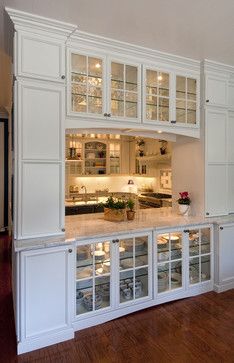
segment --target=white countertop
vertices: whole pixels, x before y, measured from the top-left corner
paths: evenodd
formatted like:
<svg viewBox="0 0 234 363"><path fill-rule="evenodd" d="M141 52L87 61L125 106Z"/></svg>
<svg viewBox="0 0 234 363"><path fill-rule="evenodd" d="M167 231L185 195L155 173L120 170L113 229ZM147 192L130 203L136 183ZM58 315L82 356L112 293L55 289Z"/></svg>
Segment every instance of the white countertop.
<svg viewBox="0 0 234 363"><path fill-rule="evenodd" d="M172 212L170 207L166 207L164 208L141 209L136 212L135 220L131 221L115 222L107 221L103 219L103 213L88 214L67 216L65 218L65 223L66 231L65 236L42 237L38 238L19 240L15 240L14 243L15 251L30 250L39 248L43 248L67 245L72 245L74 242L89 238L108 237L115 236L121 233L127 233L149 231L154 229L159 230L163 229L180 228L201 224L211 224L215 223L224 225L227 224L234 223L234 215L225 216L221 217L207 218L198 215L185 217Z"/></svg>

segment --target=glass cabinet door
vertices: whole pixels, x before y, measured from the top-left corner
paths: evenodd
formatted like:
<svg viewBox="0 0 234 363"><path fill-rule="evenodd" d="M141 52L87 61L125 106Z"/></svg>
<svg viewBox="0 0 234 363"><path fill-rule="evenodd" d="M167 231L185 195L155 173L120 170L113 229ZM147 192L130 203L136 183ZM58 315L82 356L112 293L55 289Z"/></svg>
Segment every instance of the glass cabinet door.
<svg viewBox="0 0 234 363"><path fill-rule="evenodd" d="M110 107L112 116L123 118L137 119L140 115L138 114L139 98L139 77L140 79L139 71L139 67L137 66L120 63L112 61L111 63L110 86L110 94L111 102Z"/></svg>
<svg viewBox="0 0 234 363"><path fill-rule="evenodd" d="M150 248L148 236L142 236L138 237L135 237L123 239L119 241L119 304L125 303L129 301L134 301L140 298L146 297L150 296L149 278L150 258L149 252Z"/></svg>
<svg viewBox="0 0 234 363"><path fill-rule="evenodd" d="M197 106L197 79L189 78L181 76L176 76L176 122L181 123L191 124L195 125L196 123L197 114L196 110Z"/></svg>
<svg viewBox="0 0 234 363"><path fill-rule="evenodd" d="M211 280L211 233L210 228L203 228L201 229L195 229L189 231L189 281L190 285Z"/></svg>
<svg viewBox="0 0 234 363"><path fill-rule="evenodd" d="M156 241L157 249L156 247L157 255L157 288L158 294L168 291L177 289L183 287L183 280L182 275L183 265L182 260L183 256L182 239L182 234L183 233L179 232L167 233L158 235Z"/></svg>
<svg viewBox="0 0 234 363"><path fill-rule="evenodd" d="M106 174L106 158L107 148L105 143L97 141L93 142L89 142L85 143L84 151L85 163L85 174L90 175L99 175Z"/></svg>
<svg viewBox="0 0 234 363"><path fill-rule="evenodd" d="M111 303L111 290L110 286L111 272L111 265L112 263L110 253L111 245L109 241L104 242L77 246L76 253L76 312L77 316L93 311L105 308L110 307Z"/></svg>
<svg viewBox="0 0 234 363"><path fill-rule="evenodd" d="M109 145L110 169L110 174L119 174L120 172L120 157L121 147L120 143L112 142L111 141Z"/></svg>
<svg viewBox="0 0 234 363"><path fill-rule="evenodd" d="M170 90L169 92L170 86L170 79L169 74L154 70L150 69L145 69L145 85L146 101L145 114L144 116L147 121L162 121L169 122L170 116Z"/></svg>
<svg viewBox="0 0 234 363"><path fill-rule="evenodd" d="M77 54L71 54L71 110L74 112L84 113L99 114L103 114L103 60L99 58Z"/></svg>

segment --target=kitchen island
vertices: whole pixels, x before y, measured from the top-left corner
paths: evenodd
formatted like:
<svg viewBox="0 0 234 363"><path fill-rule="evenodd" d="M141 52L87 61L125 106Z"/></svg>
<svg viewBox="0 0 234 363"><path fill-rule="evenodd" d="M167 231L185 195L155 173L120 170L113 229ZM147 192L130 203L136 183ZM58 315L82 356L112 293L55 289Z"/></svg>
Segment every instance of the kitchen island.
<svg viewBox="0 0 234 363"><path fill-rule="evenodd" d="M233 287L233 275L227 280L227 274L231 274L232 263L230 257L230 240L227 236L228 230L233 235L234 223L234 216L222 217L210 219L199 216L184 217L172 212L171 208L137 210L135 221L113 222L105 221L102 213L71 216L66 217L66 236L20 240L15 240L13 256L13 289L19 353L25 352L72 338L75 331L94 325L158 304L203 293L214 289L218 291ZM225 259L219 244L218 237L223 231L229 244L229 254ZM213 245L215 229L215 251ZM219 266L221 255L223 266ZM216 276L214 285L214 266ZM222 272L221 281L218 271ZM228 269L223 269L229 262Z"/></svg>

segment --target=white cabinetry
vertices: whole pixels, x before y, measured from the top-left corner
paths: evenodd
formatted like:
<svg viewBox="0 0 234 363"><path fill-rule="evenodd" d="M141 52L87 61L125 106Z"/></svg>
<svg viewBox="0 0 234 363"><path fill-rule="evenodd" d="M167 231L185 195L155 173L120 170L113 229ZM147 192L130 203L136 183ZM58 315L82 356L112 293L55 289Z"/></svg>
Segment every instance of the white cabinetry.
<svg viewBox="0 0 234 363"><path fill-rule="evenodd" d="M25 80L18 80L17 85L16 124L15 132L16 150L17 159L16 166L17 185L14 221L15 225L15 237L22 238L53 234L61 234L64 227L64 212L63 203L64 190L63 186L64 168L64 104L65 100L64 91L64 86L49 84L44 82Z"/></svg>
<svg viewBox="0 0 234 363"><path fill-rule="evenodd" d="M224 77L220 77L217 75L211 75L211 74L206 76L205 100L205 102L209 105L221 106L222 107L228 106L228 79Z"/></svg>
<svg viewBox="0 0 234 363"><path fill-rule="evenodd" d="M195 226L194 228L186 230L181 230L163 231L155 235L154 255L155 259L155 297L158 301L163 302L171 300L179 296L183 297L188 295L211 290L213 282L213 230L211 226Z"/></svg>
<svg viewBox="0 0 234 363"><path fill-rule="evenodd" d="M215 289L219 292L234 288L234 262L233 264L234 258L234 224L228 224L226 225L218 225L216 228L216 233L215 257Z"/></svg>
<svg viewBox="0 0 234 363"><path fill-rule="evenodd" d="M15 49L17 53L17 57L15 65L15 75L18 76L41 79L58 82L64 82L65 76L65 51L64 36L61 40L58 35L54 36L38 34L31 34L27 32L21 31L16 33L16 42Z"/></svg>
<svg viewBox="0 0 234 363"><path fill-rule="evenodd" d="M17 289L18 312L19 310L18 319L17 335L18 341L18 352L19 354L70 339L74 338L74 332L71 325L73 296L72 272L73 264L73 249L69 246L63 247L50 248L19 252L19 264L18 268L19 274L19 285Z"/></svg>

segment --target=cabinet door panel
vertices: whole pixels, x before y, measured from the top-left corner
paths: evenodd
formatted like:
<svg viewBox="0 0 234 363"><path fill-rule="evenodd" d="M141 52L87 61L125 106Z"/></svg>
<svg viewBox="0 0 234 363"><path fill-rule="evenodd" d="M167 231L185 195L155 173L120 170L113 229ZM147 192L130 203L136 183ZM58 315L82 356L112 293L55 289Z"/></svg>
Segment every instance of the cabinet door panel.
<svg viewBox="0 0 234 363"><path fill-rule="evenodd" d="M226 111L212 110L206 110L206 149L207 153L206 157L208 162L226 162L226 146L227 124L227 118L228 116Z"/></svg>
<svg viewBox="0 0 234 363"><path fill-rule="evenodd" d="M209 216L222 215L226 215L228 210L227 205L227 166L225 165L207 165L206 172L206 212Z"/></svg>
<svg viewBox="0 0 234 363"><path fill-rule="evenodd" d="M29 82L27 83L20 84L21 103L19 105L19 132L21 133L22 145L22 159L28 159L61 160L63 151L62 134L63 129L64 107L64 102L65 100L63 87L48 85L44 85Z"/></svg>
<svg viewBox="0 0 234 363"><path fill-rule="evenodd" d="M229 213L233 213L234 211L234 165L228 165L228 209Z"/></svg>
<svg viewBox="0 0 234 363"><path fill-rule="evenodd" d="M71 277L72 254L68 253L68 248L58 248L22 253L21 258L21 266L23 266L22 275L22 293L20 297L21 301L21 327L22 335L21 339L27 338L68 327L70 324L70 310L69 301L72 301L72 292L69 287L71 283L70 279Z"/></svg>
<svg viewBox="0 0 234 363"><path fill-rule="evenodd" d="M217 78L212 76L207 76L206 81L206 99L209 105L210 104L220 106L227 106L228 102L227 95L227 90L228 86L227 81L226 79Z"/></svg>
<svg viewBox="0 0 234 363"><path fill-rule="evenodd" d="M17 47L18 53L16 69L17 71L17 75L33 78L64 82L64 80L60 77L65 74L65 57L64 40L58 40L49 36L49 35L45 37L41 35L32 34L18 33L18 45Z"/></svg>
<svg viewBox="0 0 234 363"><path fill-rule="evenodd" d="M234 232L234 226L224 226L222 231L219 232L219 283L224 282L224 283L234 279L234 265L233 261L234 255L234 244L233 240Z"/></svg>
<svg viewBox="0 0 234 363"><path fill-rule="evenodd" d="M22 199L21 203L22 223L22 236L30 236L62 233L61 230L63 223L63 216L64 212L62 208L61 178L62 170L61 164L57 163L24 163L22 167Z"/></svg>
<svg viewBox="0 0 234 363"><path fill-rule="evenodd" d="M228 100L229 102L228 101L229 108L230 108L234 109L234 83L229 83L228 94Z"/></svg>
<svg viewBox="0 0 234 363"><path fill-rule="evenodd" d="M228 136L227 134L228 140L227 146L228 150L228 161L230 162L234 162L234 146L233 148L234 142L234 113L230 112L228 115Z"/></svg>

